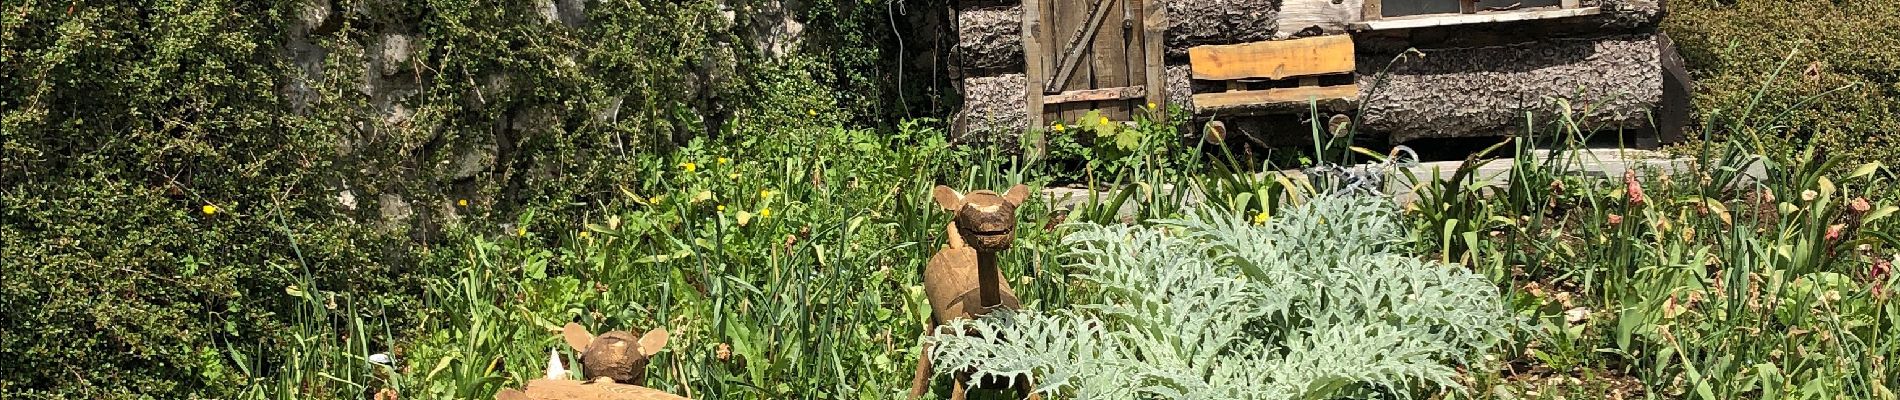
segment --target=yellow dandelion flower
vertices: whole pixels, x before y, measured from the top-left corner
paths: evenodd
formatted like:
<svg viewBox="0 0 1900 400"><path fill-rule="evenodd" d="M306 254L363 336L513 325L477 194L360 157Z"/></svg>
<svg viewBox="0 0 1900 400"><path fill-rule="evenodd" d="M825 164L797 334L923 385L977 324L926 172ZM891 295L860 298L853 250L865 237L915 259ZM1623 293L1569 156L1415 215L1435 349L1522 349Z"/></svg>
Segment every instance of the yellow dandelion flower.
<svg viewBox="0 0 1900 400"><path fill-rule="evenodd" d="M691 162L688 162L680 164L680 168L687 172L695 172L697 168L696 164Z"/></svg>
<svg viewBox="0 0 1900 400"><path fill-rule="evenodd" d="M208 204L201 207L202 213L208 215L212 215L218 212L219 210L218 206Z"/></svg>
<svg viewBox="0 0 1900 400"><path fill-rule="evenodd" d="M760 190L759 196L763 199L769 200L773 194L773 192L769 190Z"/></svg>
<svg viewBox="0 0 1900 400"><path fill-rule="evenodd" d="M525 236L526 232L526 231L525 227L518 227L516 230L516 235L519 236Z"/></svg>
<svg viewBox="0 0 1900 400"><path fill-rule="evenodd" d="M728 176L729 179L738 179L741 175L742 174L736 173L729 173Z"/></svg>
<svg viewBox="0 0 1900 400"><path fill-rule="evenodd" d="M1258 225L1259 224L1265 224L1269 218L1269 214L1263 211L1264 212L1257 213L1253 218L1253 222Z"/></svg>
<svg viewBox="0 0 1900 400"><path fill-rule="evenodd" d="M724 212L726 208L724 205L717 205L716 208L716 210L720 212Z"/></svg>
<svg viewBox="0 0 1900 400"><path fill-rule="evenodd" d="M584 230L580 232L579 233L579 237L583 238L587 238L591 236L589 232Z"/></svg>
<svg viewBox="0 0 1900 400"><path fill-rule="evenodd" d="M724 157L720 157L716 159L717 164L726 164L731 160L728 158Z"/></svg>
<svg viewBox="0 0 1900 400"><path fill-rule="evenodd" d="M1152 109L1157 108L1157 104L1153 102L1148 102L1150 103L1147 103L1148 108Z"/></svg>
<svg viewBox="0 0 1900 400"><path fill-rule="evenodd" d="M759 211L758 216L762 218L770 217L772 211L768 208L764 208Z"/></svg>
<svg viewBox="0 0 1900 400"><path fill-rule="evenodd" d="M1099 122L1103 125L1107 125L1111 123L1110 119L1106 117L1101 117Z"/></svg>
<svg viewBox="0 0 1900 400"><path fill-rule="evenodd" d="M457 205L462 207L466 207L470 204L469 203L467 199L461 199L457 201Z"/></svg>
<svg viewBox="0 0 1900 400"><path fill-rule="evenodd" d="M1065 126L1061 123L1057 123L1053 125L1053 130L1057 132L1061 132L1065 130Z"/></svg>
<svg viewBox="0 0 1900 400"><path fill-rule="evenodd" d="M816 116L816 114L815 109L808 109L808 115L811 116Z"/></svg>

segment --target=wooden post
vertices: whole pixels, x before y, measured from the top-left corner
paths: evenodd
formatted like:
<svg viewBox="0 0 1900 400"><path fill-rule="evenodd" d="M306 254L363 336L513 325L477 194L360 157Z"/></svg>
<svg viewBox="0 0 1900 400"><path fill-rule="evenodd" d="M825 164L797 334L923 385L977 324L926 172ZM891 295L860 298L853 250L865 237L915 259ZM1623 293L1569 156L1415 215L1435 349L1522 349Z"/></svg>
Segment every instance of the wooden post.
<svg viewBox="0 0 1900 400"><path fill-rule="evenodd" d="M1361 21L1371 21L1383 19L1382 0L1364 0L1362 7Z"/></svg>
<svg viewBox="0 0 1900 400"><path fill-rule="evenodd" d="M1460 8L1460 12L1464 14L1473 14L1477 12L1476 0L1459 0Z"/></svg>
<svg viewBox="0 0 1900 400"><path fill-rule="evenodd" d="M1581 8L1581 0L1562 0L1561 4L1561 8L1568 9Z"/></svg>
<svg viewBox="0 0 1900 400"><path fill-rule="evenodd" d="M1043 39L1040 17L1042 7L1040 3L1046 0L1023 0L1023 53L1025 57L1025 89L1027 113L1027 126L1031 129L1040 130L1044 128L1043 118L1045 109L1043 98L1044 81L1046 77L1043 67L1042 43ZM1034 148L1036 158L1047 156L1047 133L1038 136Z"/></svg>
<svg viewBox="0 0 1900 400"><path fill-rule="evenodd" d="M1165 6L1161 1L1146 1L1141 4L1143 9L1142 26L1144 32L1142 36L1144 49L1147 101L1164 111L1168 104L1166 74L1164 61L1165 49L1163 45L1167 21ZM1158 119L1166 120L1166 112L1161 112Z"/></svg>

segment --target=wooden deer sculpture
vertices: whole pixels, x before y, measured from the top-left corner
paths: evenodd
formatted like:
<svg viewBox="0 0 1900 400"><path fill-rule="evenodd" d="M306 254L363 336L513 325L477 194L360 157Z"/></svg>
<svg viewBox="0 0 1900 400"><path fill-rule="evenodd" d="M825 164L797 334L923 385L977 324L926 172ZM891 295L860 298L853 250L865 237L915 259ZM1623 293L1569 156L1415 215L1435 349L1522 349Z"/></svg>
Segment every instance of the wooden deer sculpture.
<svg viewBox="0 0 1900 400"><path fill-rule="evenodd" d="M571 322L562 330L566 343L579 352L583 375L591 380L587 382L567 380L557 356L550 360L549 371L546 378L529 382L522 390L505 389L497 393L496 400L685 400L686 398L643 386L645 381L645 370L651 357L663 349L668 339L668 332L662 328L656 328L637 338L627 331L611 331L596 337L577 324Z"/></svg>
<svg viewBox="0 0 1900 400"><path fill-rule="evenodd" d="M932 322L925 330L926 335L948 321L981 316L996 308L1019 309L1020 302L1000 273L997 263L998 253L1009 248L1013 242L1016 224L1015 209L1026 200L1029 191L1024 185L1017 185L1000 194L986 189L963 194L945 186L936 186L931 196L943 209L954 213L953 222L947 226L948 244L928 261L924 274L925 292L933 312ZM914 377L911 398L921 397L928 388L931 371L929 348L925 346ZM968 372L958 371L954 376L952 400L965 399ZM1004 384L1029 393L1028 380L1023 379ZM1028 396L1032 399L1038 398L1032 391Z"/></svg>

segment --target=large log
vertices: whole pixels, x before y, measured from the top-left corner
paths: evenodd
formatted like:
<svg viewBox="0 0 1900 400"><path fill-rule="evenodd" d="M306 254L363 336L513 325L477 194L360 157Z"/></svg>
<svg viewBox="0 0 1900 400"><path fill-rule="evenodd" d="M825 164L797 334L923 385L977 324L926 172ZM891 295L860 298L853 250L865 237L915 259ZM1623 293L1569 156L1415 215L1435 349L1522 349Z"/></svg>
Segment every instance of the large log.
<svg viewBox="0 0 1900 400"><path fill-rule="evenodd" d="M1277 26L1276 21L1279 15L1278 0L1161 0L1165 6L1168 22L1165 44L1170 57L1184 57L1187 48L1198 45L1211 44L1230 44L1266 40L1273 37Z"/></svg>
<svg viewBox="0 0 1900 400"><path fill-rule="evenodd" d="M1024 58L1022 42L1022 6L1012 5L961 10L957 14L958 43L953 49L954 59L959 61L959 67L967 73L989 75L972 72L982 70L1000 70L1004 72L1020 72Z"/></svg>
<svg viewBox="0 0 1900 400"><path fill-rule="evenodd" d="M962 80L963 107L956 117L958 129L953 132L952 140L961 143L997 143L1009 148L1027 127L1028 115L1026 80L1023 74L1003 74L989 77L967 77Z"/></svg>
<svg viewBox="0 0 1900 400"><path fill-rule="evenodd" d="M1538 135L1551 132L1545 128L1565 114L1562 104L1567 99L1570 111L1584 130L1609 130L1647 127L1662 97L1661 51L1655 35L1627 35L1585 39L1552 39L1501 46L1420 50L1424 56L1412 55L1397 61L1381 78L1381 71L1391 60L1391 55L1361 55L1358 81L1364 115L1360 131L1388 134L1394 142L1423 138L1500 136L1527 132L1527 113L1538 125Z"/></svg>

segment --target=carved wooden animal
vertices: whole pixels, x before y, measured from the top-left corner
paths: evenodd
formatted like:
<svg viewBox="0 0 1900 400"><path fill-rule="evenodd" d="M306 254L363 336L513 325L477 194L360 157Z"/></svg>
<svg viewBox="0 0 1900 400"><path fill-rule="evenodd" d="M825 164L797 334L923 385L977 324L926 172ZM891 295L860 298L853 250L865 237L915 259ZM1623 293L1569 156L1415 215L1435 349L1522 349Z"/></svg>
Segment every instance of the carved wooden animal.
<svg viewBox="0 0 1900 400"><path fill-rule="evenodd" d="M611 331L596 337L577 324L569 323L563 330L564 341L579 352L583 375L590 381L584 382L560 379L565 375L557 359L550 362L548 378L532 381L521 390L505 389L497 393L496 400L682 400L687 398L642 386L645 380L645 369L651 357L663 349L668 339L668 332L662 328L656 328L637 338L627 331Z"/></svg>
<svg viewBox="0 0 1900 400"><path fill-rule="evenodd" d="M614 382L636 385L643 385L645 381L645 369L651 356L658 353L668 340L668 332L662 328L655 328L637 339L628 331L610 331L596 337L579 325L571 322L563 328L563 335L567 344L579 352L583 375L590 380L610 379Z"/></svg>
<svg viewBox="0 0 1900 400"><path fill-rule="evenodd" d="M1020 302L1006 281L1001 277L997 262L998 252L1008 249L1013 243L1016 225L1015 209L1027 198L1028 190L1024 185L1017 185L1000 194L985 189L963 194L942 185L933 190L932 197L943 209L954 213L953 221L947 228L948 244L928 261L924 274L925 292L933 311L932 322L926 329L926 335L944 322L980 316L998 308L1020 309ZM911 397L918 398L928 389L931 366L926 346L920 359L913 381ZM952 400L965 399L967 372L959 371L954 378ZM1019 390L1028 391L1027 379L1007 384Z"/></svg>

